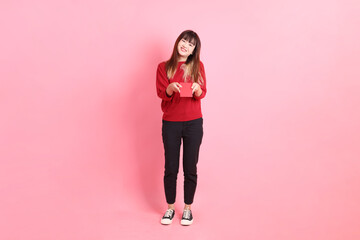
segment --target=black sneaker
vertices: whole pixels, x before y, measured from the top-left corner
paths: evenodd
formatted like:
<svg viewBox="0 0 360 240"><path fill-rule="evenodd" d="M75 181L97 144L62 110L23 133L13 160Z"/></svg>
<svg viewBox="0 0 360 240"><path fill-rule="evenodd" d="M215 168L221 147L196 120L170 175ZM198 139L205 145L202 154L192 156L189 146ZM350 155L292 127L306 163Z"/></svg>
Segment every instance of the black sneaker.
<svg viewBox="0 0 360 240"><path fill-rule="evenodd" d="M161 220L161 223L167 225L172 223L173 218L175 214L175 210L173 209L168 209L165 213Z"/></svg>
<svg viewBox="0 0 360 240"><path fill-rule="evenodd" d="M181 225L191 225L193 222L193 218L191 210L187 209L183 211L183 215L181 221Z"/></svg>

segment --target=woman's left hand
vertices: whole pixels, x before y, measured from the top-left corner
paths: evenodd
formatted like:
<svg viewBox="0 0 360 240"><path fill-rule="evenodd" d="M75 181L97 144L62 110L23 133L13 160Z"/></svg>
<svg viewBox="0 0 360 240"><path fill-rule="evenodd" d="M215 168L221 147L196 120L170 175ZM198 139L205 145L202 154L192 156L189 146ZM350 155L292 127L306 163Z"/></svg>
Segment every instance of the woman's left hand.
<svg viewBox="0 0 360 240"><path fill-rule="evenodd" d="M191 87L192 88L192 92L194 95L194 93L198 96L200 96L202 92L202 90L199 84L194 82Z"/></svg>

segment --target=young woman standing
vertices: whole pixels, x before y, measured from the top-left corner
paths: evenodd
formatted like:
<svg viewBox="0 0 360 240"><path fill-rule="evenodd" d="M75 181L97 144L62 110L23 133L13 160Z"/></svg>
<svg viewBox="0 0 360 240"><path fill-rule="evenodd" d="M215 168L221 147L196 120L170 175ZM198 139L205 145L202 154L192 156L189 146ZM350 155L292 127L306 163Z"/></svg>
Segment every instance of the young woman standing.
<svg viewBox="0 0 360 240"><path fill-rule="evenodd" d="M183 160L184 182L184 200L185 204L181 222L182 225L192 225L193 219L191 209L197 184L197 166L200 146L202 141L203 133L203 121L201 109L201 99L205 97L206 93L206 80L204 66L200 59L200 53L201 43L199 37L194 31L186 30L180 34L175 43L171 57L168 61L159 63L157 70L156 82L157 94L162 100L161 107L163 112L162 125L162 133L165 155L164 188L168 208L161 220L161 224L170 224L175 214L174 206L176 195L176 183L179 166L179 162L181 139L183 142ZM186 97L181 96L182 87L185 93L185 84L181 85L190 81L191 91L190 96Z"/></svg>

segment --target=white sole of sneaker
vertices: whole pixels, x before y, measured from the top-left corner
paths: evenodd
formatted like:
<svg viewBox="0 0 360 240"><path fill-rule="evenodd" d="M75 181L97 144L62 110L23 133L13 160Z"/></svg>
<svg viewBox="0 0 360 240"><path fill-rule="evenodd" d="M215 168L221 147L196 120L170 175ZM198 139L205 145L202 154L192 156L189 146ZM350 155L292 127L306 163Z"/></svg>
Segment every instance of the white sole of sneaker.
<svg viewBox="0 0 360 240"><path fill-rule="evenodd" d="M172 223L172 220L168 219L161 219L161 224L168 225Z"/></svg>
<svg viewBox="0 0 360 240"><path fill-rule="evenodd" d="M189 221L190 220L181 220L181 225L187 226L192 224L193 222L193 220Z"/></svg>

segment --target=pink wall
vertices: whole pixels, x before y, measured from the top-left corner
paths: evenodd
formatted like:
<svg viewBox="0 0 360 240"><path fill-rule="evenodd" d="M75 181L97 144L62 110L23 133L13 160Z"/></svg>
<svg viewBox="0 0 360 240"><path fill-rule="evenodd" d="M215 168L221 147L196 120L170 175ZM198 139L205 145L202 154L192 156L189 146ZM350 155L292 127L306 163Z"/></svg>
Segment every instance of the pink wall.
<svg viewBox="0 0 360 240"><path fill-rule="evenodd" d="M38 1L2 1L0 9L1 42L0 47L0 182L0 239L146 239L167 239L166 235L199 239L302 239L360 239L360 124L360 2L347 0L289 1L203 1ZM155 93L155 76L157 64L169 58L176 37L185 29L194 29L202 40L202 56L208 80L208 96L202 101L204 120L204 137L199 164L199 181L194 206L195 224L189 228L179 228L177 223L168 229L160 225L159 220L166 207L162 184L163 160L160 101ZM180 171L177 209L180 214L182 206L182 175Z"/></svg>

